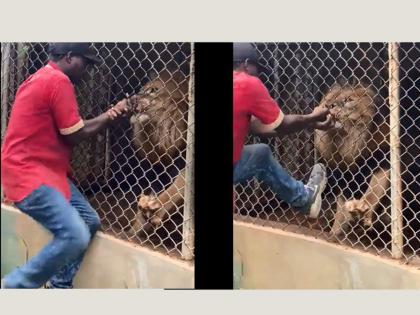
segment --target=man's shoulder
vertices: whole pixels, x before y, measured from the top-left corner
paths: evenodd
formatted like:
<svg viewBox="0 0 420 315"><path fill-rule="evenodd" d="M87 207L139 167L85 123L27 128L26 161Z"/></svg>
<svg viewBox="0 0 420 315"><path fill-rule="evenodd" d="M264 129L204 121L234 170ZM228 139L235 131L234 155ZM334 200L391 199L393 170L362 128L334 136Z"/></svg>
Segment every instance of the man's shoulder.
<svg viewBox="0 0 420 315"><path fill-rule="evenodd" d="M36 79L38 79L43 82L52 83L55 85L58 84L72 84L69 78L61 71L53 68L47 65L40 69L35 73L33 77Z"/></svg>
<svg viewBox="0 0 420 315"><path fill-rule="evenodd" d="M248 88L252 87L259 86L262 84L261 80L257 77L250 75L244 72L234 72L234 81L235 83L239 83L242 87L246 87Z"/></svg>

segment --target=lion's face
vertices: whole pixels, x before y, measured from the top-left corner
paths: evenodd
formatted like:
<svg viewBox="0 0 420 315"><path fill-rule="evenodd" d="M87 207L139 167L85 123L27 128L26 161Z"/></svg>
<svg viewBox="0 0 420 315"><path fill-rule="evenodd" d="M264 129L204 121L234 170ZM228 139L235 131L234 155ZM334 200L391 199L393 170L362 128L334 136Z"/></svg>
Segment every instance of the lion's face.
<svg viewBox="0 0 420 315"><path fill-rule="evenodd" d="M330 92L325 97L321 103L322 106L330 109L331 113L336 119L338 123L335 127L342 128L346 126L355 126L359 124L363 124L372 117L374 109L373 91L371 89L363 87L341 86L334 86Z"/></svg>
<svg viewBox="0 0 420 315"><path fill-rule="evenodd" d="M179 104L185 102L185 98L187 94L187 86L186 81L182 74L178 72L172 73L164 71L157 75L140 90L140 92L132 97L133 104L137 104L135 109L135 113L132 117L132 123L139 122L144 123L160 113L168 109L168 107L174 104Z"/></svg>

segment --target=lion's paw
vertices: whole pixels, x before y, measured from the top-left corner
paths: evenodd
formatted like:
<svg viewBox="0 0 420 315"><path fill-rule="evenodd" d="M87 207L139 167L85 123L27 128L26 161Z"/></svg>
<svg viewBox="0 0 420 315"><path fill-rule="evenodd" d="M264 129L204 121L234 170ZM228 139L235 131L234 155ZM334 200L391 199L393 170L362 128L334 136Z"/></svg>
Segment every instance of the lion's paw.
<svg viewBox="0 0 420 315"><path fill-rule="evenodd" d="M346 201L344 205L344 209L353 216L351 217L359 219L363 218L363 223L364 227L368 229L372 227L372 216L371 214L369 205L363 200L355 199L347 201Z"/></svg>
<svg viewBox="0 0 420 315"><path fill-rule="evenodd" d="M149 220L154 226L159 226L162 224L162 220L159 216L155 215L158 210L162 208L162 204L160 202L155 196L141 195L138 201L138 208L145 218Z"/></svg>

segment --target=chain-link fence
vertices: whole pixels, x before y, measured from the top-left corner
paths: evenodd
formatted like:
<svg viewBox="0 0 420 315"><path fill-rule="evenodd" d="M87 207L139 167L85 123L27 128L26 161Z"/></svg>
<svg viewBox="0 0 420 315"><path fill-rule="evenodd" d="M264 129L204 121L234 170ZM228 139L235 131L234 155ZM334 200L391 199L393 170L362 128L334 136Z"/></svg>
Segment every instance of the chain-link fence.
<svg viewBox="0 0 420 315"><path fill-rule="evenodd" d="M323 196L322 210L318 219L312 220L292 210L290 206L278 199L266 185L255 180L236 186L236 213L235 218L306 234L365 250L385 256L389 256L413 263L419 260L420 248L419 158L420 154L419 134L420 94L420 43L255 43L265 68L259 76L285 114L308 114L318 105L330 108L337 118L336 127L327 132L308 130L280 138L262 139L250 136L248 143L269 143L275 157L295 178L307 182L313 163L322 162L327 166L328 183Z"/></svg>
<svg viewBox="0 0 420 315"><path fill-rule="evenodd" d="M84 119L90 119L106 111L108 107L122 99L127 92L138 105L134 115L118 126L114 126L93 138L80 144L74 149L72 165L77 184L100 215L104 231L121 238L190 260L193 256L194 247L193 240L193 159L194 102L193 93L193 43L94 43L93 47L104 60L101 66L90 69L80 86L76 89L81 115ZM2 142L17 89L23 80L43 66L48 60L47 43L1 43L1 102Z"/></svg>

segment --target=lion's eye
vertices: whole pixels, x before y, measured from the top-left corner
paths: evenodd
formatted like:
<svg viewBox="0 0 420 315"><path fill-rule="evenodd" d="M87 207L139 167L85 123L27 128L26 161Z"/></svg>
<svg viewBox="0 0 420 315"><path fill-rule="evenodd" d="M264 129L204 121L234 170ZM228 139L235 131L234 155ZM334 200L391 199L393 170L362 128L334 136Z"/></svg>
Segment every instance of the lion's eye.
<svg viewBox="0 0 420 315"><path fill-rule="evenodd" d="M149 89L149 93L156 93L160 90L156 87L153 87Z"/></svg>

